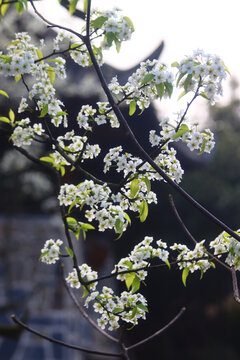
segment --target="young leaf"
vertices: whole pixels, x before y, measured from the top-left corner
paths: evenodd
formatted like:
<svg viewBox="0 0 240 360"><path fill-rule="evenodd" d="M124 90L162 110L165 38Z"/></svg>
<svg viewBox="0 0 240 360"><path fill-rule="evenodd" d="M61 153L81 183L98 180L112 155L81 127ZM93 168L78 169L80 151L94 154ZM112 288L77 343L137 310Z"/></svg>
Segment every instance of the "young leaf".
<svg viewBox="0 0 240 360"><path fill-rule="evenodd" d="M98 28L100 29L107 20L109 18L102 16L100 16L95 19L96 20L91 21L91 25L94 29L98 29Z"/></svg>
<svg viewBox="0 0 240 360"><path fill-rule="evenodd" d="M9 112L9 117L12 123L13 123L15 119L15 115L12 109L10 109Z"/></svg>
<svg viewBox="0 0 240 360"><path fill-rule="evenodd" d="M168 259L165 261L165 262L169 269L170 271L171 267L171 266Z"/></svg>
<svg viewBox="0 0 240 360"><path fill-rule="evenodd" d="M69 10L70 15L73 15L74 11L75 12L78 1L79 0L70 0L69 9Z"/></svg>
<svg viewBox="0 0 240 360"><path fill-rule="evenodd" d="M71 259L72 259L74 254L73 253L72 249L68 248L70 247L65 247L66 252L67 252Z"/></svg>
<svg viewBox="0 0 240 360"><path fill-rule="evenodd" d="M178 67L179 65L179 63L177 62L173 62L171 65L171 67Z"/></svg>
<svg viewBox="0 0 240 360"><path fill-rule="evenodd" d="M167 81L164 83L164 84L169 97L170 98L172 94L173 90L173 85Z"/></svg>
<svg viewBox="0 0 240 360"><path fill-rule="evenodd" d="M189 131L189 129L187 125L186 124L182 124L179 129L174 135L172 138L174 140L175 140L179 137L183 135Z"/></svg>
<svg viewBox="0 0 240 360"><path fill-rule="evenodd" d="M192 79L192 74L188 74L187 78L185 79L187 80L185 80L183 85L186 92L188 92L188 89L191 83Z"/></svg>
<svg viewBox="0 0 240 360"><path fill-rule="evenodd" d="M146 185L147 189L147 193L149 193L151 189L151 184L150 180L146 177L143 177L142 180Z"/></svg>
<svg viewBox="0 0 240 360"><path fill-rule="evenodd" d="M87 13L88 5L88 0L84 0L84 4L83 2L84 6L84 12Z"/></svg>
<svg viewBox="0 0 240 360"><path fill-rule="evenodd" d="M160 100L161 100L164 94L164 83L159 83L161 84L156 84L156 87L157 93L160 98Z"/></svg>
<svg viewBox="0 0 240 360"><path fill-rule="evenodd" d="M55 79L55 71L53 67L49 67L47 71L49 79L52 85L54 83Z"/></svg>
<svg viewBox="0 0 240 360"><path fill-rule="evenodd" d="M39 118L43 118L45 115L46 117L46 115L48 112L48 104L44 104L44 105L41 111Z"/></svg>
<svg viewBox="0 0 240 360"><path fill-rule="evenodd" d="M136 276L138 275L136 275L132 283L132 293L134 293L138 291L140 287L141 282L139 278Z"/></svg>
<svg viewBox="0 0 240 360"><path fill-rule="evenodd" d="M130 195L129 195L132 200L135 197L139 190L139 181L138 179L134 179L131 181L130 188Z"/></svg>
<svg viewBox="0 0 240 360"><path fill-rule="evenodd" d="M8 94L6 92L2 90L0 90L0 94L8 98L9 98Z"/></svg>
<svg viewBox="0 0 240 360"><path fill-rule="evenodd" d="M10 4L11 3L6 3L8 4L2 4L0 8L0 12L2 16L4 16L6 12L7 11Z"/></svg>
<svg viewBox="0 0 240 360"><path fill-rule="evenodd" d="M50 163L54 163L54 162L53 158L49 157L41 157L40 160L46 162Z"/></svg>
<svg viewBox="0 0 240 360"><path fill-rule="evenodd" d="M180 95L179 95L177 100L179 100L184 96L186 95L186 91L184 91L186 90L182 91Z"/></svg>
<svg viewBox="0 0 240 360"><path fill-rule="evenodd" d="M146 312L148 312L148 309L144 304L140 303L136 305L138 306L137 307L141 309Z"/></svg>
<svg viewBox="0 0 240 360"><path fill-rule="evenodd" d="M0 117L0 121L7 123L11 124L9 123L11 123L10 119L9 119L6 117Z"/></svg>
<svg viewBox="0 0 240 360"><path fill-rule="evenodd" d="M135 30L134 27L132 20L127 16L124 16L123 19L127 21L129 24L133 32Z"/></svg>
<svg viewBox="0 0 240 360"><path fill-rule="evenodd" d="M135 113L136 109L136 106L137 104L135 100L132 100L129 105L129 115L131 116Z"/></svg>
<svg viewBox="0 0 240 360"><path fill-rule="evenodd" d="M85 298L89 293L89 289L88 291L87 287L83 286L84 291L82 297L83 298Z"/></svg>
<svg viewBox="0 0 240 360"><path fill-rule="evenodd" d="M16 75L14 76L15 82L19 82L19 81L21 78L21 74Z"/></svg>
<svg viewBox="0 0 240 360"><path fill-rule="evenodd" d="M78 223L76 219L72 217L67 217L66 220L68 225L72 227L74 227L78 225Z"/></svg>
<svg viewBox="0 0 240 360"><path fill-rule="evenodd" d="M189 268L187 267L183 269L182 274L182 281L185 287L186 287L186 281L189 274Z"/></svg>
<svg viewBox="0 0 240 360"><path fill-rule="evenodd" d="M149 73L145 75L142 81L142 85L149 83L152 79L153 81L154 75L155 74Z"/></svg>
<svg viewBox="0 0 240 360"><path fill-rule="evenodd" d="M132 273L128 273L125 280L126 285L128 290L129 290L135 278L136 275L133 271Z"/></svg>
<svg viewBox="0 0 240 360"><path fill-rule="evenodd" d="M143 222L145 221L148 215L148 203L144 200L143 200L140 205L140 221Z"/></svg>

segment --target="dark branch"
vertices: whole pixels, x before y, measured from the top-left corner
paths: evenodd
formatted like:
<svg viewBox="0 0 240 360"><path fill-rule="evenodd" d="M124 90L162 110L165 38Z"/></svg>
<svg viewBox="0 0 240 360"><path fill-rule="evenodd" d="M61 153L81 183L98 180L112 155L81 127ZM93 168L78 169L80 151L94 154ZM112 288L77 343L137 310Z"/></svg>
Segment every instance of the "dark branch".
<svg viewBox="0 0 240 360"><path fill-rule="evenodd" d="M44 339L49 341L66 347L72 349L84 352L86 353L98 355L108 357L116 357L121 358L122 356L122 354L116 353L118 354L112 353L104 352L92 350L67 343L48 336L30 327L21 321L14 315L11 316L11 317L14 322L19 325L26 330Z"/></svg>

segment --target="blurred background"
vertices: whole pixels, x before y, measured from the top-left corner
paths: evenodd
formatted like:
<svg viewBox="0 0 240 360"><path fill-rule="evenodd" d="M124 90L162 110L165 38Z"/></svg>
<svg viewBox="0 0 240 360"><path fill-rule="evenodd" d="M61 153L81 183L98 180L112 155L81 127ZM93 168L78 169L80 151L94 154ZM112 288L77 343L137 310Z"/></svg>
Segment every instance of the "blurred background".
<svg viewBox="0 0 240 360"><path fill-rule="evenodd" d="M110 344L100 337L77 312L64 288L58 265L48 266L39 262L40 249L48 238L64 238L56 199L56 179L48 172L31 163L11 147L3 131L1 131L0 152L0 355L3 360L80 360L97 359L49 343L14 326L9 318L13 312L33 327L54 337L76 344L91 347L93 343L97 349L112 349ZM182 148L178 149L178 157L185 172L181 186L208 209L233 229L239 229L240 162L240 104L239 89L238 6L236 2L202 1L197 8L188 0L161 2L150 0L140 6L138 1L117 1L95 0L97 7L119 5L133 21L136 29L132 41L123 45L120 55L113 51L107 55L107 66L103 69L109 79L116 74L123 79L142 60L156 50L164 40L164 46L159 58L169 64L189 54L196 48L202 48L207 52L216 53L222 57L233 75L226 83L223 100L211 109L202 100L198 101L191 110L191 118L202 121L203 127L210 127L216 137L216 145L212 154L200 157ZM169 322L184 305L187 309L184 316L165 333L150 343L133 351L131 359L141 360L148 358L173 360L177 357L186 360L199 359L212 360L239 359L240 353L238 334L240 327L240 305L234 302L230 274L217 266L217 270L210 270L200 282L200 274L189 275L186 289L182 284L180 271L161 269L149 275L146 287L141 288L141 292L148 298L150 312L146 321L141 323L138 328L128 332L127 343L132 344L151 334ZM176 219L169 203L168 194L172 194L177 208L187 227L199 241L206 239L207 243L214 239L221 231L187 203L165 183L153 185L160 203L151 207L148 218L143 225L133 218L133 224L118 242L112 242L114 234L104 233L99 237L95 232L90 233L85 244L79 243L79 257L101 273L111 269L114 262L131 251L135 244L146 235L153 236L169 243L180 242L192 246ZM81 104L94 103L101 97L101 91L96 85L96 79L91 71L76 73L76 68L71 68L71 84L64 86L65 95L60 82L58 89L60 95L72 110L72 117L78 112ZM19 18L12 5L0 25L1 47L14 37L15 32L28 31L35 42L42 38L49 42L55 33L47 29L33 14L25 13ZM49 20L79 29L82 24L81 20L69 17L65 9L54 0L48 0L47 7L45 1L36 2L36 6ZM9 92L10 100L0 99L0 115L6 116L9 107L17 109L16 101L22 96L22 86L1 77L1 89ZM163 104L155 104L146 112L145 117L154 127L155 121L185 105L184 98L176 104L176 98ZM130 123L145 146L149 135L138 117ZM35 147L30 150L37 155L44 153L45 149L40 146Z"/></svg>

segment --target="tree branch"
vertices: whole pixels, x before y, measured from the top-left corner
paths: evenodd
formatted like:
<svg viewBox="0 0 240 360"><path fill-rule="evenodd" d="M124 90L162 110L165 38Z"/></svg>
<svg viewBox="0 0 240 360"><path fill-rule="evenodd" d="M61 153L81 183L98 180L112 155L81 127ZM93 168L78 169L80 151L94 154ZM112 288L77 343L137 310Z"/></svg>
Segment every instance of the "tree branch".
<svg viewBox="0 0 240 360"><path fill-rule="evenodd" d="M111 353L92 350L67 343L48 336L30 327L21 321L13 314L11 317L14 322L19 325L26 330L44 339L49 341L63 346L72 349L80 351L91 354L108 357L116 357L121 358L123 354L117 353Z"/></svg>

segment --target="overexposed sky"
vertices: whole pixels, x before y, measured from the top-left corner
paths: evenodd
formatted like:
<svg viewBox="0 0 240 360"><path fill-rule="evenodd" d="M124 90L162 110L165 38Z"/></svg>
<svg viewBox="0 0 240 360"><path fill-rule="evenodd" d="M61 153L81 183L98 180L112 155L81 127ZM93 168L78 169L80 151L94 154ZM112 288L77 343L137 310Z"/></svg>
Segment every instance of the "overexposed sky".
<svg viewBox="0 0 240 360"><path fill-rule="evenodd" d="M174 61L179 61L186 55L191 54L193 50L200 48L209 53L217 54L222 58L232 74L240 80L240 42L239 38L240 32L240 2L236 0L203 0L199 1L189 0L149 0L145 1L135 0L92 0L92 6L99 8L112 8L116 6L122 9L125 15L129 16L132 20L136 29L131 40L123 44L119 54L114 50L107 52L105 58L108 63L122 69L135 65L144 58L156 48L163 39L165 43L164 50L160 59L170 65ZM81 21L72 17L59 5L57 0L44 0L35 3L37 8L46 18L55 23L74 28L76 30L81 29L82 23ZM226 83L225 88L225 96L222 101L227 100L229 95L228 86Z"/></svg>

